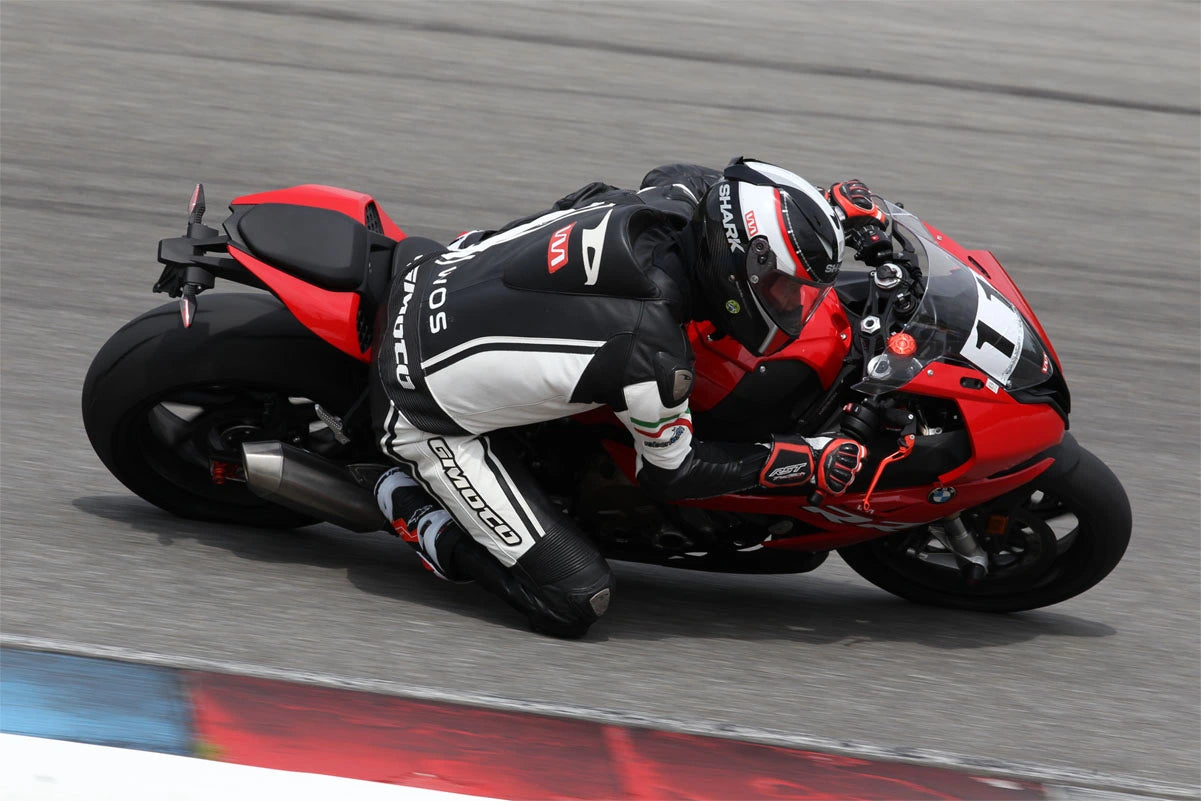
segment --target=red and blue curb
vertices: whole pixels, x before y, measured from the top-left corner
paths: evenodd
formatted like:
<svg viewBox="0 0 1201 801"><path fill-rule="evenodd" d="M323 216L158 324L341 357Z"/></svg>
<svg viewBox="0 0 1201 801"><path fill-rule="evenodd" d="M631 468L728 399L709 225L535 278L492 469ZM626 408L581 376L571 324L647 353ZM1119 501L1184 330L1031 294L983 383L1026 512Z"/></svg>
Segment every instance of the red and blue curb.
<svg viewBox="0 0 1201 801"><path fill-rule="evenodd" d="M297 682L7 647L0 649L0 731L7 734L194 757L261 768L340 777L473 796L510 799L917 799L1029 799L1061 797L1040 781L984 776L940 767L879 760L702 735L306 684Z"/></svg>

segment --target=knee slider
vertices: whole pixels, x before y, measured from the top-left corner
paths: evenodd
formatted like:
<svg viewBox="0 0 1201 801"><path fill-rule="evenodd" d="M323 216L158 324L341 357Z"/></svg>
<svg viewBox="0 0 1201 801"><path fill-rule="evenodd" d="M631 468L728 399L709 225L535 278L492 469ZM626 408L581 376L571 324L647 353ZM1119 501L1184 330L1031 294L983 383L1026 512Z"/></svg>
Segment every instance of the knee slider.
<svg viewBox="0 0 1201 801"><path fill-rule="evenodd" d="M614 586L612 573L607 563L590 541L572 531L548 531L546 536L518 560L518 566L534 592L558 615L566 619L583 623L592 623L607 611Z"/></svg>

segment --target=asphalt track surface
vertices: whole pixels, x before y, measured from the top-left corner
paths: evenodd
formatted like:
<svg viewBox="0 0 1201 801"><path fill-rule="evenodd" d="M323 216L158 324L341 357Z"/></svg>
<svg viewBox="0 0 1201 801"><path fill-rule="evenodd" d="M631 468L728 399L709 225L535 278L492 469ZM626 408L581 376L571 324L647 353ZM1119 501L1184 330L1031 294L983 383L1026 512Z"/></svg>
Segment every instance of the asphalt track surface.
<svg viewBox="0 0 1201 801"><path fill-rule="evenodd" d="M142 652L169 663L232 662L265 672L318 674L328 681L584 706L716 730L729 727L1063 768L1197 787L1199 759L1199 241L1201 26L1198 3L693 4L121 4L5 1L0 9L0 189L2 193L2 628L5 636ZM630 186L653 164L685 159L719 166L740 152L788 165L819 183L856 174L969 246L993 248L1042 317L1065 365L1074 396L1073 432L1117 471L1133 500L1136 532L1125 562L1091 593L1049 609L1002 617L917 608L873 588L834 558L813 575L769 578L709 576L619 564L616 604L585 642L537 638L480 591L431 580L396 542L322 526L282 534L178 521L132 496L103 470L83 435L77 400L88 360L121 323L164 299L151 295L156 240L180 233L192 182L205 181L213 214L239 194L311 181L370 191L408 233L446 239L464 228L499 225L595 178Z"/></svg>

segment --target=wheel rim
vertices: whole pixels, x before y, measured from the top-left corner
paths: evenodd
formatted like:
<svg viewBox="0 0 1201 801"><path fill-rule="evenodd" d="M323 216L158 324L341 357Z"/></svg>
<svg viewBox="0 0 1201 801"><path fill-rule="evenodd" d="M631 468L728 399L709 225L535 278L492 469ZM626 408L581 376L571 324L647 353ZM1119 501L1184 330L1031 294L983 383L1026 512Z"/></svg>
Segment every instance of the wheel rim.
<svg viewBox="0 0 1201 801"><path fill-rule="evenodd" d="M965 597L997 596L1024 593L1061 581L1077 571L1087 558L1085 524L1080 512L1070 500L1035 488L1007 504L976 508L963 513L961 520L989 557L989 572L982 580L969 581L961 570L957 558L939 540L929 525L871 543L878 557L892 569L913 583L942 594Z"/></svg>

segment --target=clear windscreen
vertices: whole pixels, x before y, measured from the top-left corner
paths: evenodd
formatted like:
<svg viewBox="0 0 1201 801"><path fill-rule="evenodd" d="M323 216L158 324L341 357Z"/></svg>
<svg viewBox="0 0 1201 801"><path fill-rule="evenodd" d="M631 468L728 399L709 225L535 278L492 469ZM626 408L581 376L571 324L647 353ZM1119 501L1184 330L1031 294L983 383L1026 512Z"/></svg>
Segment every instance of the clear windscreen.
<svg viewBox="0 0 1201 801"><path fill-rule="evenodd" d="M966 361L984 373L988 379L1012 392L1041 383L1052 376L1054 368L1038 337L1014 306L984 278L940 246L918 218L898 206L885 202L886 208L899 232L915 249L924 278L925 290L916 310L901 330L913 337L916 347L911 356L899 356L888 351L872 356L865 364L863 381L855 387L864 394L875 395L900 388L935 360Z"/></svg>

